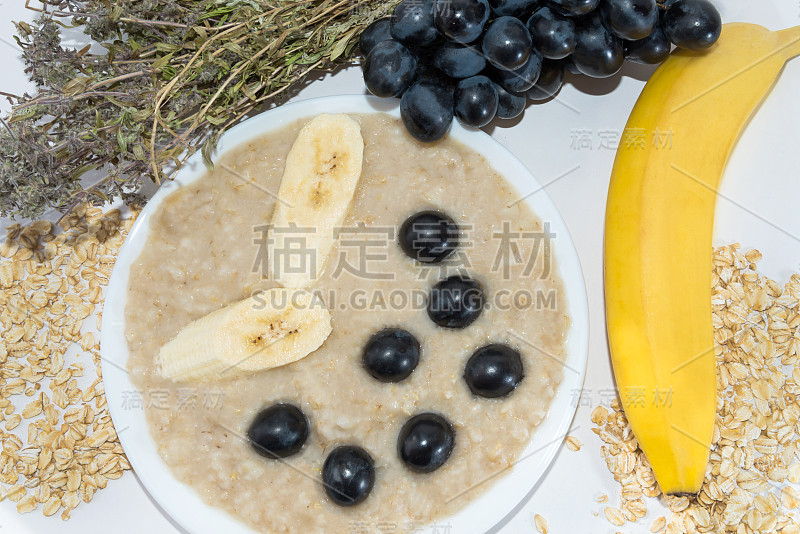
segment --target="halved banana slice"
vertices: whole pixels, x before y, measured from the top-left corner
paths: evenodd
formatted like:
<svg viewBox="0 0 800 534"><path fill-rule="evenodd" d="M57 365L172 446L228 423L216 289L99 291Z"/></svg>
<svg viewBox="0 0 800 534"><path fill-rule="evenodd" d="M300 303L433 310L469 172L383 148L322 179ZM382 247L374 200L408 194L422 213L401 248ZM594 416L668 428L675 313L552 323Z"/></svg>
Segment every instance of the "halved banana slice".
<svg viewBox="0 0 800 534"><path fill-rule="evenodd" d="M271 222L271 238L268 244L268 264L271 278L285 287L303 288L314 282L323 271L334 241L333 230L342 224L361 174L364 144L359 124L345 114L323 114L314 118L302 128L287 157L284 173L278 194L278 201Z"/></svg>
<svg viewBox="0 0 800 534"><path fill-rule="evenodd" d="M176 382L181 381L228 378L285 365L301 359L320 347L331 332L330 314L319 299L307 291L282 288L274 288L218 310L187 325L170 341L162 347L155 360L157 372L162 376Z"/></svg>

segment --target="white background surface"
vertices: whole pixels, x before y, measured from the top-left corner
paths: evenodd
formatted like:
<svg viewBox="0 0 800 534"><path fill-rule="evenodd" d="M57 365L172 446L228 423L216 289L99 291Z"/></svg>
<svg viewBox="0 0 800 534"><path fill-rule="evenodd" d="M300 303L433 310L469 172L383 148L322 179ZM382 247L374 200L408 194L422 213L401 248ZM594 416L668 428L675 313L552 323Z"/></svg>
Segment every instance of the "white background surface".
<svg viewBox="0 0 800 534"><path fill-rule="evenodd" d="M567 223L581 259L588 288L591 330L587 378L572 432L585 444L578 453L562 448L550 470L529 501L499 530L504 534L535 532L533 516L536 512L548 519L551 533L610 534L619 531L645 533L654 519L662 514L656 502L648 501L649 514L639 525L616 528L606 522L596 496L607 492L612 506L617 504L617 487L599 454L600 441L590 430L589 413L594 406L609 399L609 391L613 387L604 326L602 274L602 245L605 199L614 151L600 146L603 132L621 132L649 71L638 67L626 67L621 75L608 80L581 80L578 87L568 83L555 101L541 106L530 106L515 127L490 127L489 132L522 160L544 186ZM792 272L800 271L800 181L798 177L800 166L800 100L795 96L800 85L800 59L790 63L775 88L743 135L727 168L716 213L715 246L739 241L745 247L757 247L764 255L761 270L782 284ZM148 497L133 474L127 473L119 480L113 481L88 504L81 504L68 522L41 516L40 511L20 517L10 501L0 502L0 533L84 534L112 531L118 534L174 534L179 532ZM800 23L800 3L794 0L716 0L725 21L752 21L776 30ZM12 20L30 20L21 0L11 4L6 0L0 5L3 15L0 24L0 90L16 94L26 89L25 78L13 38ZM297 100L326 95L364 92L359 68L350 68L309 85L293 99ZM591 137L593 148L574 148L580 130ZM675 268L682 268L681 258L675 258ZM578 170L560 177L578 164ZM0 108L6 112L9 106L4 102Z"/></svg>

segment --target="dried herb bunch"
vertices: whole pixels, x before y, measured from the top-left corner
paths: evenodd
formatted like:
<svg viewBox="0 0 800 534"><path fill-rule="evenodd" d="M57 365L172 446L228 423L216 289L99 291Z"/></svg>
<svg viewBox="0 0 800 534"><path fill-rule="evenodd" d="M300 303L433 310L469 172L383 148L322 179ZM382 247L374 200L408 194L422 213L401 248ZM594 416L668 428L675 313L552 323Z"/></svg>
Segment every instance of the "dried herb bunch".
<svg viewBox="0 0 800 534"><path fill-rule="evenodd" d="M168 178L195 152L201 149L207 162L221 133L249 112L276 97L315 69L325 69L350 60L361 31L372 21L386 15L398 0L46 0L34 24L17 23L18 38L27 73L36 86L36 95L9 96L14 110L0 125L0 214L35 218L51 207L66 212L82 202L99 203L118 196L130 201L146 179L159 183ZM99 54L88 46L79 50L62 45L62 29L75 27L104 48ZM101 171L100 180L87 186L86 172Z"/></svg>

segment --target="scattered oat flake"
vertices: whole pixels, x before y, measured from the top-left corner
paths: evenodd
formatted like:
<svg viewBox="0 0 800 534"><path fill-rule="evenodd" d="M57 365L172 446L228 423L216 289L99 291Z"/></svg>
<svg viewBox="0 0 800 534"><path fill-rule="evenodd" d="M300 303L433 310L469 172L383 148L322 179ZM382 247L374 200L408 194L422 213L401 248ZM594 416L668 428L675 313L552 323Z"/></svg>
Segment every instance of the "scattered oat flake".
<svg viewBox="0 0 800 534"><path fill-rule="evenodd" d="M64 232L54 236L52 224L46 221L37 221L26 227L12 225L0 250L0 419L5 421L5 433L0 428L0 500L7 498L16 504L18 513L32 512L41 504L44 516L52 516L62 509L61 519L67 520L80 502L90 502L95 492L130 468L108 414L100 373L95 334L82 331L84 319L89 318L100 301L118 250L138 210L132 209L131 219L120 220L118 209L104 215L98 210L90 210L96 222L86 222L86 209L80 208L63 221ZM98 379L84 393L75 379L93 371ZM79 348L77 359L65 364L65 353Z"/></svg>
<svg viewBox="0 0 800 534"><path fill-rule="evenodd" d="M800 493L795 487L787 486L782 489L781 494L781 501L784 507L791 510L795 509L800 508Z"/></svg>
<svg viewBox="0 0 800 534"><path fill-rule="evenodd" d="M58 512L61 506L61 500L57 497L53 496L44 503L43 509L43 515L48 517L53 515Z"/></svg>
<svg viewBox="0 0 800 534"><path fill-rule="evenodd" d="M621 510L613 507L607 507L604 509L604 513L608 521L612 524L616 526L623 526L626 520L624 515Z"/></svg>
<svg viewBox="0 0 800 534"><path fill-rule="evenodd" d="M537 530L541 534L549 534L549 526L547 520L542 516L538 514L534 514L534 524Z"/></svg>
<svg viewBox="0 0 800 534"><path fill-rule="evenodd" d="M660 516L653 522L650 528L650 532L655 533L660 532L665 529L667 522L665 516Z"/></svg>
<svg viewBox="0 0 800 534"><path fill-rule="evenodd" d="M605 407L601 406L597 406L592 412L591 417L592 422L598 425L604 425L607 421L608 415L608 411Z"/></svg>
<svg viewBox="0 0 800 534"><path fill-rule="evenodd" d="M582 448L582 443L576 437L572 436L568 436L565 440L566 447L573 451L578 451Z"/></svg>
<svg viewBox="0 0 800 534"><path fill-rule="evenodd" d="M31 512L36 508L37 504L34 495L28 495L20 500L17 504L17 509L18 513L22 514Z"/></svg>

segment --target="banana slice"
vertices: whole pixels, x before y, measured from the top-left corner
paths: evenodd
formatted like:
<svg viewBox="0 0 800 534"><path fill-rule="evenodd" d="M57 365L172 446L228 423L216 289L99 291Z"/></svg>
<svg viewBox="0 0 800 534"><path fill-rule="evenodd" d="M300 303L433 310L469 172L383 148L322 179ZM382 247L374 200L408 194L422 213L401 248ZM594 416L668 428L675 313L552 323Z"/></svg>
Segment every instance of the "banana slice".
<svg viewBox="0 0 800 534"><path fill-rule="evenodd" d="M333 230L342 224L361 174L364 144L359 123L344 114L323 114L314 118L302 128L287 157L284 173L278 194L278 201L271 221L272 235L268 245L270 277L285 287L305 288L316 280L324 269L328 255L334 243Z"/></svg>
<svg viewBox="0 0 800 534"><path fill-rule="evenodd" d="M163 346L155 360L157 372L162 376L176 382L182 381L229 378L285 365L303 358L321 346L331 332L330 313L310 292L294 289L274 288L218 310L187 325L173 339Z"/></svg>

